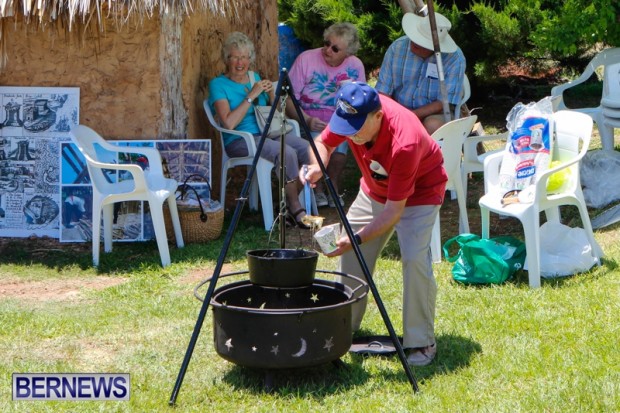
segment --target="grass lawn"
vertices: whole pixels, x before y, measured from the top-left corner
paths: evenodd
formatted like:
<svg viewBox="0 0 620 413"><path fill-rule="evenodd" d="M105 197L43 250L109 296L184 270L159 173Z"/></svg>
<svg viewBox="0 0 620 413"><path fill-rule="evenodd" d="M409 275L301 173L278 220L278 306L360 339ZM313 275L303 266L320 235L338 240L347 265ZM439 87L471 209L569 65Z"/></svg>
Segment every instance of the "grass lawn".
<svg viewBox="0 0 620 413"><path fill-rule="evenodd" d="M415 395L398 358L343 356L348 369L337 369L331 365L280 372L275 376L277 387L271 395L264 392L263 372L237 366L217 356L212 344L212 315L209 311L174 408L167 406L201 304L191 293L199 281L210 276L222 239L207 245L190 245L182 250L173 250L173 265L162 271L154 243L118 246L111 255L104 256L100 273L89 267L90 253L86 250L71 254L70 261L63 251L51 255L46 262L21 260L18 250L5 249L1 263L3 297L0 301L0 410L4 412L91 411L263 411L339 411L343 409L356 412L467 411L511 412L551 411L611 412L620 411L620 358L618 354L620 278L615 257L620 255L613 239L603 245L608 257L600 268L566 279L543 282L542 289L529 289L525 273L500 286L466 287L452 282L449 263L443 262L435 266L439 289L436 326L439 356L431 366L414 369L421 391ZM11 374L15 372L126 372L131 374L131 400L127 402L12 402L11 397ZM380 260L375 281L395 329L400 332L400 265L396 258L387 256ZM242 251L268 240L262 230L241 225L238 247L232 250L224 271L247 269ZM385 326L373 302L363 324L363 333L386 334ZM320 257L319 269L334 269L335 261Z"/></svg>
<svg viewBox="0 0 620 413"><path fill-rule="evenodd" d="M451 281L451 264L444 261L434 266L439 289L436 324L438 357L429 367L413 369L421 391L415 395L398 358L345 355L342 360L348 368L339 369L331 364L276 373L276 389L269 394L264 391L264 372L236 366L217 355L213 345L212 312L208 312L174 409L168 404L201 304L193 295L194 288L213 273L225 237L204 245L191 244L182 249L171 248L173 265L162 270L155 242L115 244L114 252L102 255L99 269L91 268L90 244L59 244L52 240L1 240L0 255L0 412L90 412L94 411L145 412L509 412L620 412L620 355L616 352L620 335L620 249L618 242L620 227L617 223L595 233L606 255L601 266L572 277L543 281L541 289L529 289L526 271L501 285L482 287L463 286ZM11 382L13 373L95 373L106 372L131 373L131 399L127 402L64 402L12 401ZM392 240L379 262L374 279L397 333L401 332L401 279L398 249ZM223 273L247 270L245 251L268 246L270 237L262 230L261 215L244 211L226 258ZM362 334L388 334L373 299L362 326ZM321 255L318 269L335 270L337 262ZM470 198L470 222L479 228L476 201ZM292 246L300 246L294 230L287 237ZM505 231L511 233L519 227L506 222ZM448 231L455 228L443 222L445 215L442 208L442 227ZM479 178L470 184L470 188L481 185ZM230 276L217 282L226 285Z"/></svg>

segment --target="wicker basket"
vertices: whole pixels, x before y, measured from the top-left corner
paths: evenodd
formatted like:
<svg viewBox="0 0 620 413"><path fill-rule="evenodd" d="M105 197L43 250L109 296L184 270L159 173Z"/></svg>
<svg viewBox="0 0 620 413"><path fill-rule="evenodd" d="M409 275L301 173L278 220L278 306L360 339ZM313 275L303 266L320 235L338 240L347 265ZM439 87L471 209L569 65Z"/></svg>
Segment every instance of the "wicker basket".
<svg viewBox="0 0 620 413"><path fill-rule="evenodd" d="M205 201L201 200L196 190L192 186L187 183L193 177L201 177L197 175L192 175L186 179L184 183L178 187L180 194L176 199L185 199L189 191L193 192L199 204L195 206L189 206L177 203L179 216L184 243L201 243L210 241L219 238L222 232L224 217L224 208L220 205L215 210L203 209ZM170 241L176 241L169 210L166 203L164 206L164 218L167 236ZM208 185L208 180L203 179Z"/></svg>

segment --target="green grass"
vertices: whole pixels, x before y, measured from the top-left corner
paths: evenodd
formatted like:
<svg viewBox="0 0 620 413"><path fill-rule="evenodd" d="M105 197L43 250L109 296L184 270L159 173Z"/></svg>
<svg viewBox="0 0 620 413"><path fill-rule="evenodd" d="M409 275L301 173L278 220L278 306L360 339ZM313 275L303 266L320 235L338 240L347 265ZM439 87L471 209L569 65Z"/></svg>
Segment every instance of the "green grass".
<svg viewBox="0 0 620 413"><path fill-rule="evenodd" d="M503 284L485 287L463 286L451 281L451 264L444 261L434 267L439 288L436 323L438 357L431 366L413 369L421 391L415 395L398 357L362 357L350 354L344 355L345 370L329 365L278 372L275 376L276 388L271 394L264 391L264 372L236 366L217 356L213 346L212 314L209 310L174 408L167 406L202 303L192 295L196 284L212 275L225 238L208 243L171 249L173 265L162 270L155 243L116 243L111 254L102 254L100 268L92 269L90 245L60 245L44 240L14 240L0 245L0 411L5 412L275 412L620 412L620 355L616 351L620 334L620 248L617 243L620 227L617 223L594 234L606 253L602 266L571 277L544 281L540 289L529 289L526 271ZM125 372L131 374L131 400L127 402L12 402L11 397L11 374L15 372ZM377 264L375 281L396 332L401 333L401 279L398 247L393 239ZM223 273L246 270L245 251L268 246L269 237L262 229L260 214L244 212L227 255ZM362 327L362 334L387 334L387 329L372 299ZM347 203L355 196L358 176L349 162L344 188ZM320 256L318 269L335 270L337 261ZM298 241L292 233L288 239L294 246ZM224 285L230 279L224 276L217 285ZM60 286L75 293L66 295ZM475 178L470 188L482 182ZM470 214L470 223L479 219Z"/></svg>
<svg viewBox="0 0 620 413"><path fill-rule="evenodd" d="M543 282L542 289L529 289L525 272L501 286L469 287L452 282L449 263L443 262L435 266L439 289L436 326L439 356L432 366L414 369L421 391L415 395L398 358L343 356L348 369L342 371L330 365L280 372L275 377L277 388L271 395L264 392L264 373L230 364L216 354L212 344L212 315L209 311L174 409L167 405L200 308L200 302L193 297L193 290L200 280L211 275L224 238L205 245L189 245L182 250L172 249L173 265L161 270L155 244L117 244L112 254L104 254L100 271L90 268L90 248L79 248L70 254L58 252L36 258L19 241L11 244L0 259L0 270L4 281L44 283L48 286L63 281L78 285L106 277L118 278L119 284L103 289L84 289L76 299L35 299L6 296L0 299L0 410L4 412L89 411L211 411L292 412L349 410L357 412L464 411L514 412L549 411L620 411L620 356L615 352L620 334L620 277L616 263L620 253L615 245L617 227L599 237L608 256L601 267L573 277ZM11 374L15 372L130 372L132 399L128 402L12 402L11 397ZM400 265L392 242L376 271L376 284L396 330L401 331ZM256 225L241 223L227 258L226 271L246 270L245 251L267 243L269 237ZM373 301L364 321L362 333L386 334L386 328ZM321 257L318 268L334 270L336 261ZM228 283L226 276L217 285Z"/></svg>

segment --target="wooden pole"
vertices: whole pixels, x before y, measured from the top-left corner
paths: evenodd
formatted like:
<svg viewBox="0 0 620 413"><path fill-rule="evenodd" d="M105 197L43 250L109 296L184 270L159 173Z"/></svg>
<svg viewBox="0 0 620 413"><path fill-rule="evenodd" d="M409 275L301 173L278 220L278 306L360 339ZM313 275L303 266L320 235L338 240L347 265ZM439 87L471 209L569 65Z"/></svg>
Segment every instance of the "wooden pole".
<svg viewBox="0 0 620 413"><path fill-rule="evenodd" d="M437 31L433 0L428 0L428 13L434 49L436 57L440 86L441 97L445 122L449 122L451 120L451 116L446 87L444 76L443 66L439 41Z"/></svg>
<svg viewBox="0 0 620 413"><path fill-rule="evenodd" d="M404 13L409 13L407 12L423 15L422 11L425 6L423 0L397 0L400 6Z"/></svg>
<svg viewBox="0 0 620 413"><path fill-rule="evenodd" d="M451 116L446 87L444 76L443 66L437 31L436 21L435 17L433 1L429 0L427 6L425 6L423 0L397 0L404 13L414 13L423 16L428 14L430 23L434 50L436 57L440 86L440 90L444 117L446 122L451 121Z"/></svg>

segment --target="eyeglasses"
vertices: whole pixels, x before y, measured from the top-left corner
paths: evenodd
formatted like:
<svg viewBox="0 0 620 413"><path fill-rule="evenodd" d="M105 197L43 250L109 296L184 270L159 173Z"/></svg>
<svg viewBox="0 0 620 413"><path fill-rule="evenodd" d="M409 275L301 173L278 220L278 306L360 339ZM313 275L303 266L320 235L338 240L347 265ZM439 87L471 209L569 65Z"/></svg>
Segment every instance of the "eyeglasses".
<svg viewBox="0 0 620 413"><path fill-rule="evenodd" d="M324 40L324 47L332 48L331 49L332 51L337 54L338 53L342 50L341 49L335 45L332 44L331 41L327 40Z"/></svg>
<svg viewBox="0 0 620 413"><path fill-rule="evenodd" d="M383 175L375 172L372 172L371 175L372 178L376 180L383 181L381 180L385 180L389 177L387 175Z"/></svg>

